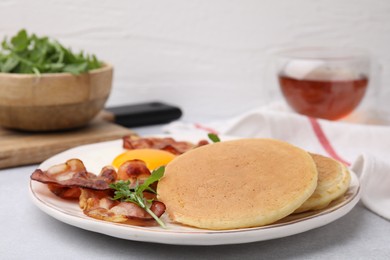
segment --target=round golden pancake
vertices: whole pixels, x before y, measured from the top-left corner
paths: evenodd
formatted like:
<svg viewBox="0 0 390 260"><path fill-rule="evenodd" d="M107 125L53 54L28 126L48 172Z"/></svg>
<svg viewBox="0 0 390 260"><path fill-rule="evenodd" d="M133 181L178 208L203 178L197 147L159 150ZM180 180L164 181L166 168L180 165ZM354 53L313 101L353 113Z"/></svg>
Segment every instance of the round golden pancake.
<svg viewBox="0 0 390 260"><path fill-rule="evenodd" d="M166 211L173 221L187 225L207 229L230 229L260 226L272 223L292 213L305 201L311 196L317 185L317 171L313 159L306 151L284 142L271 139L240 139L211 144L197 148L177 157L167 165L164 176L159 182L157 191L158 197L166 206Z"/></svg>
<svg viewBox="0 0 390 260"><path fill-rule="evenodd" d="M317 187L312 196L299 207L295 212L298 213L310 210L316 210L324 208L329 205L329 203L343 195L347 190L349 186L351 177L347 167L341 163L333 159L323 156L315 154L311 154L312 157L316 165L318 173L318 180Z"/></svg>

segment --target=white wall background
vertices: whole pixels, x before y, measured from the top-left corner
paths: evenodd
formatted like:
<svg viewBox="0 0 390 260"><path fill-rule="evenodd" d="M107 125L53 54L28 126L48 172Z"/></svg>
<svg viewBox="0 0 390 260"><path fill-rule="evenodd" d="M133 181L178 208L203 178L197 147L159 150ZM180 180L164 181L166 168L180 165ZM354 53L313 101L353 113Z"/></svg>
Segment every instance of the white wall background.
<svg viewBox="0 0 390 260"><path fill-rule="evenodd" d="M390 95L390 0L293 0L289 1L243 0L197 0L191 1L173 0L35 0L0 0L0 38L15 34L21 27L41 35L48 35L58 39L63 44L77 50L83 49L115 65L114 89L108 102L108 106L153 100L160 100L178 105L185 111L184 119L201 120L203 116L218 118L232 116L270 101L267 90L268 83L265 75L270 52L278 47L314 45L349 46L367 48L382 65L381 104L385 106Z"/></svg>

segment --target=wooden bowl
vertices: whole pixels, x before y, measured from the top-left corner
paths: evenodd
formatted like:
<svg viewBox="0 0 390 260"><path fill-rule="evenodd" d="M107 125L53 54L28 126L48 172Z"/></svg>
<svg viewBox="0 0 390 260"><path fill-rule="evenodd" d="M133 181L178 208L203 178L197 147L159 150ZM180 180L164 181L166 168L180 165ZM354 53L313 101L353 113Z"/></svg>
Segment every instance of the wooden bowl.
<svg viewBox="0 0 390 260"><path fill-rule="evenodd" d="M41 76L26 74L22 74L0 73L0 126L13 129L32 131L48 131L68 129L80 127L86 125L97 113L103 109L112 87L113 69L111 65L106 64L101 68L85 73L76 76L69 73L64 73L42 74Z"/></svg>

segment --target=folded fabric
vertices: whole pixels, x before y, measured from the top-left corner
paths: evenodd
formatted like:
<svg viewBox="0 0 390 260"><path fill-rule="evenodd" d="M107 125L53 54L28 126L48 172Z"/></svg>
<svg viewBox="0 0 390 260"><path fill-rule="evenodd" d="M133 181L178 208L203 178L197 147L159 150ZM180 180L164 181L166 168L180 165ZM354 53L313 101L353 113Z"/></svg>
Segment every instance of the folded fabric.
<svg viewBox="0 0 390 260"><path fill-rule="evenodd" d="M370 210L386 219L390 220L390 163L385 157L381 158L380 156L374 156L371 154L363 154L355 161L351 168L360 177L360 181L362 185L362 195L361 199L364 205Z"/></svg>
<svg viewBox="0 0 390 260"><path fill-rule="evenodd" d="M308 151L332 157L348 165L352 165L351 169L360 176L362 191L362 201L367 208L390 221L390 164L386 157L390 155L390 126L359 124L342 121L330 121L311 118L294 113L280 105L272 105L253 110L228 120L209 123L205 125L197 123L186 123L178 121L165 126L164 131L171 133L186 133L213 132L223 135L242 137L252 137L273 138L286 141Z"/></svg>

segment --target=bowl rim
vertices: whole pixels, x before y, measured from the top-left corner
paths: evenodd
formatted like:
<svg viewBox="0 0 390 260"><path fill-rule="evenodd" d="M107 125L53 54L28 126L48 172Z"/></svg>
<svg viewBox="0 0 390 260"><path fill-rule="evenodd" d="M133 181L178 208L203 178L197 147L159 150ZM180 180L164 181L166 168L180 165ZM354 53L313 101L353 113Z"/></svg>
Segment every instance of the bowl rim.
<svg viewBox="0 0 390 260"><path fill-rule="evenodd" d="M76 77L89 74L96 74L101 73L107 71L113 70L113 65L110 65L112 64L106 62L102 62L102 67L85 72L78 75L74 75L74 74L68 72L52 73L43 73L39 75L34 74L30 74L24 73L25 74L17 73L10 73L0 72L0 79L1 77L20 78L39 78L43 77L47 78L56 77Z"/></svg>

